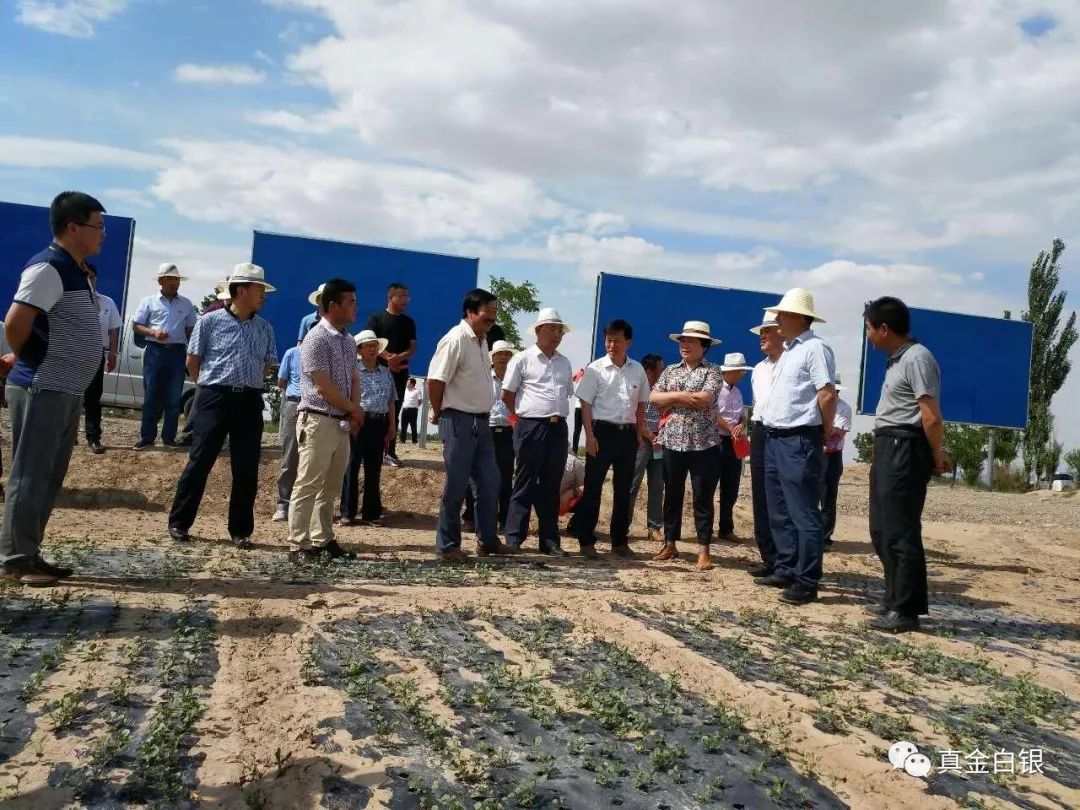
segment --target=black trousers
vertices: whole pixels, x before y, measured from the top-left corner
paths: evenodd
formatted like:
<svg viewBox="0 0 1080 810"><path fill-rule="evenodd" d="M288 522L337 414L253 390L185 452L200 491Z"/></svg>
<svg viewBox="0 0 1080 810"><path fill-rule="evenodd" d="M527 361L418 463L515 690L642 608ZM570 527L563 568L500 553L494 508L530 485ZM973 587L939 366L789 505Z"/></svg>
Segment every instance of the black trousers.
<svg viewBox="0 0 1080 810"><path fill-rule="evenodd" d="M763 563L771 569L775 565L777 553L772 534L766 497L765 472L765 447L767 440L767 434L761 422L755 420L752 424L751 437L751 453L750 457L754 528L754 536Z"/></svg>
<svg viewBox="0 0 1080 810"><path fill-rule="evenodd" d="M922 431L885 428L875 432L874 457L870 475L870 492L869 513L871 538L876 552L883 565L885 584L884 605L904 616L916 616L928 613L928 592L926 564L921 532L921 516L933 467L932 450Z"/></svg>
<svg viewBox="0 0 1080 810"><path fill-rule="evenodd" d="M398 403L402 402L410 375L409 368L396 372L390 372L392 378L395 386L397 399ZM391 438L390 444L386 450L387 454L396 459L396 448L397 440L396 433Z"/></svg>
<svg viewBox="0 0 1080 810"><path fill-rule="evenodd" d="M491 427L496 460L500 475L500 484L498 500L497 523L498 527L505 527L507 520L514 479L515 456L513 427ZM475 496L471 484L467 491L463 520L474 523Z"/></svg>
<svg viewBox="0 0 1080 810"><path fill-rule="evenodd" d="M574 408L574 417L573 438L572 445L573 453L577 455L580 448L580 438L583 428L581 407Z"/></svg>
<svg viewBox="0 0 1080 810"><path fill-rule="evenodd" d="M101 401L103 389L103 380L105 369L104 355L94 378L85 393L83 403L84 426L85 436L88 444L101 441L102 435L101 423L102 411Z"/></svg>
<svg viewBox="0 0 1080 810"><path fill-rule="evenodd" d="M595 531L599 518L602 491L609 468L613 470L613 504L610 525L610 537L613 548L628 545L631 512L630 493L638 447L636 424L624 428L610 423L594 421L593 432L598 444L597 456L586 455L585 464L584 493L577 507L573 527L582 546L594 545L596 541Z"/></svg>
<svg viewBox="0 0 1080 810"><path fill-rule="evenodd" d="M696 451L675 451L664 447L664 473L665 483L664 506L664 534L666 543L681 540L683 507L686 479L689 473L691 480L693 511L698 544L709 545L712 539L714 515L714 501L721 465L721 451L719 445L704 450Z"/></svg>
<svg viewBox="0 0 1080 810"><path fill-rule="evenodd" d="M399 439L402 444L406 443L407 429L411 428L412 442L414 445L418 443L418 417L419 409L415 408L403 408L401 411L400 428L400 437Z"/></svg>
<svg viewBox="0 0 1080 810"><path fill-rule="evenodd" d="M254 530L254 505L257 492L263 423L262 418L263 403L261 391L232 392L211 387L199 387L192 407L193 441L187 464L179 479L173 504L169 514L169 527L186 531L194 524L208 478L227 437L230 444L230 460L232 484L228 516L228 530L231 537L250 537Z"/></svg>
<svg viewBox="0 0 1080 810"><path fill-rule="evenodd" d="M842 452L825 453L825 467L823 479L823 490L821 502L821 506L824 523L824 536L826 541L831 541L836 526L836 508L839 484L843 469L843 461Z"/></svg>
<svg viewBox="0 0 1080 810"><path fill-rule="evenodd" d="M721 454L718 485L719 521L719 529L718 534L722 536L734 534L734 527L733 510L738 498L738 494L741 481L742 467L742 462L735 454L733 442L731 437L725 435L720 446Z"/></svg>
<svg viewBox="0 0 1080 810"><path fill-rule="evenodd" d="M381 491L381 474L386 436L389 428L386 414L374 414L368 413L358 435L350 437L350 458L342 488L340 514L343 519L356 519L359 505L361 520L378 520L382 514ZM362 465L364 472L364 485L362 505L359 501L359 472Z"/></svg>
<svg viewBox="0 0 1080 810"><path fill-rule="evenodd" d="M560 485L567 460L568 429L565 421L552 422L519 418L514 430L514 446L516 454L516 467L507 520L506 543L512 546L521 546L527 538L530 512L535 507L539 525L539 544L541 549L560 547L558 517Z"/></svg>

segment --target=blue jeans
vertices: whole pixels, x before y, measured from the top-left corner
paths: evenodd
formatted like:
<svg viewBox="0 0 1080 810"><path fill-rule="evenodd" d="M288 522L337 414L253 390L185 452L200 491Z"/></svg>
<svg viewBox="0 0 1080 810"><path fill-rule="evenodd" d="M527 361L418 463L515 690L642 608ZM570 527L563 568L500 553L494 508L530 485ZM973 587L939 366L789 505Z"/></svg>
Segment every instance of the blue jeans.
<svg viewBox="0 0 1080 810"><path fill-rule="evenodd" d="M143 441L154 441L157 436L157 424L164 414L161 436L164 441L173 442L176 438L181 407L181 398L185 376L186 348L183 344L162 345L148 341L143 358L143 373L144 395L140 436Z"/></svg>
<svg viewBox="0 0 1080 810"><path fill-rule="evenodd" d="M461 512L467 489L471 487L474 495L476 528L482 547L491 551L499 546L496 517L500 480L491 430L488 424L488 414L473 414L447 408L440 413L438 426L443 452L446 473L436 533L437 552L445 552L461 548Z"/></svg>
<svg viewBox="0 0 1080 810"><path fill-rule="evenodd" d="M824 523L820 509L821 483L823 472L823 436L819 427L790 435L770 431L765 446L765 484L771 531L776 550L775 574L792 578L795 583L807 588L816 589L821 578L824 543Z"/></svg>

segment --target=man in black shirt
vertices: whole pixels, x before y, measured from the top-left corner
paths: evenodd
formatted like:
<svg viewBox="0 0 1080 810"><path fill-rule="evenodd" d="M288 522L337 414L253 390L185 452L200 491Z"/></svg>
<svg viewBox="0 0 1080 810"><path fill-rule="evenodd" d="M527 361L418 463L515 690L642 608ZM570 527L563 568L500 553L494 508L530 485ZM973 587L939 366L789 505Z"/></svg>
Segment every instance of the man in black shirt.
<svg viewBox="0 0 1080 810"><path fill-rule="evenodd" d="M399 408L410 374L408 364L416 349L416 322L404 313L410 301L408 288L399 281L389 284L387 295L387 306L383 311L372 313L367 322L365 328L374 332L377 337L388 340L386 349L380 356L380 362L388 368L395 384ZM386 456L387 463L395 467L401 466L396 454L396 436L391 439Z"/></svg>

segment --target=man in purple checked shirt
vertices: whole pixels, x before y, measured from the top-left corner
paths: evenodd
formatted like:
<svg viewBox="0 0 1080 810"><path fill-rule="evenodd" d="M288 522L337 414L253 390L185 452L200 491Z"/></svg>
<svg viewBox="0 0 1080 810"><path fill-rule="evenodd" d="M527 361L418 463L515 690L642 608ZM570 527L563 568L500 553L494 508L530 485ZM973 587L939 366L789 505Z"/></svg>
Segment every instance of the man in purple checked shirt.
<svg viewBox="0 0 1080 810"><path fill-rule="evenodd" d="M740 542L734 531L733 509L737 500L742 470L742 461L735 453L733 439L745 436L743 396L737 384L747 372L752 370L742 353L727 353L721 368L723 382L717 398L717 426L722 436L720 473L718 490L719 512L718 538L727 542Z"/></svg>

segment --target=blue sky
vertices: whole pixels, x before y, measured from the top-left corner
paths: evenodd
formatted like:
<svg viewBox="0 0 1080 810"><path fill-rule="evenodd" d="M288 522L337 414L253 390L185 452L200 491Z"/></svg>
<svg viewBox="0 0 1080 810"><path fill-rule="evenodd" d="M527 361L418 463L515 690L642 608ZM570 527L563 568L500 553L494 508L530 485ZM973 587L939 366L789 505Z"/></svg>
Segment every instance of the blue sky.
<svg viewBox="0 0 1080 810"><path fill-rule="evenodd" d="M1074 4L964 1L879 4L761 2L754 4L619 2L423 0L401 5L357 0L248 0L192 4L160 0L15 0L0 5L0 198L43 205L59 188L82 187L99 195L110 211L138 219L133 294L149 290L153 266L167 258L187 268L195 297L249 252L252 227L480 256L482 273L537 281L543 298L575 323L591 323L593 278L599 270L763 290L808 286L831 321L825 331L849 380L858 375L858 319L850 304L891 291L920 306L993 315L1023 309L1027 265L1057 235L1074 242L1079 204L1080 11ZM1064 285L1080 297L1079 244L1066 253ZM565 346L576 365L587 360L588 336L579 332ZM1080 444L1080 425L1061 416L1057 430L1068 445ZM1056 406L1080 396L1077 373Z"/></svg>

